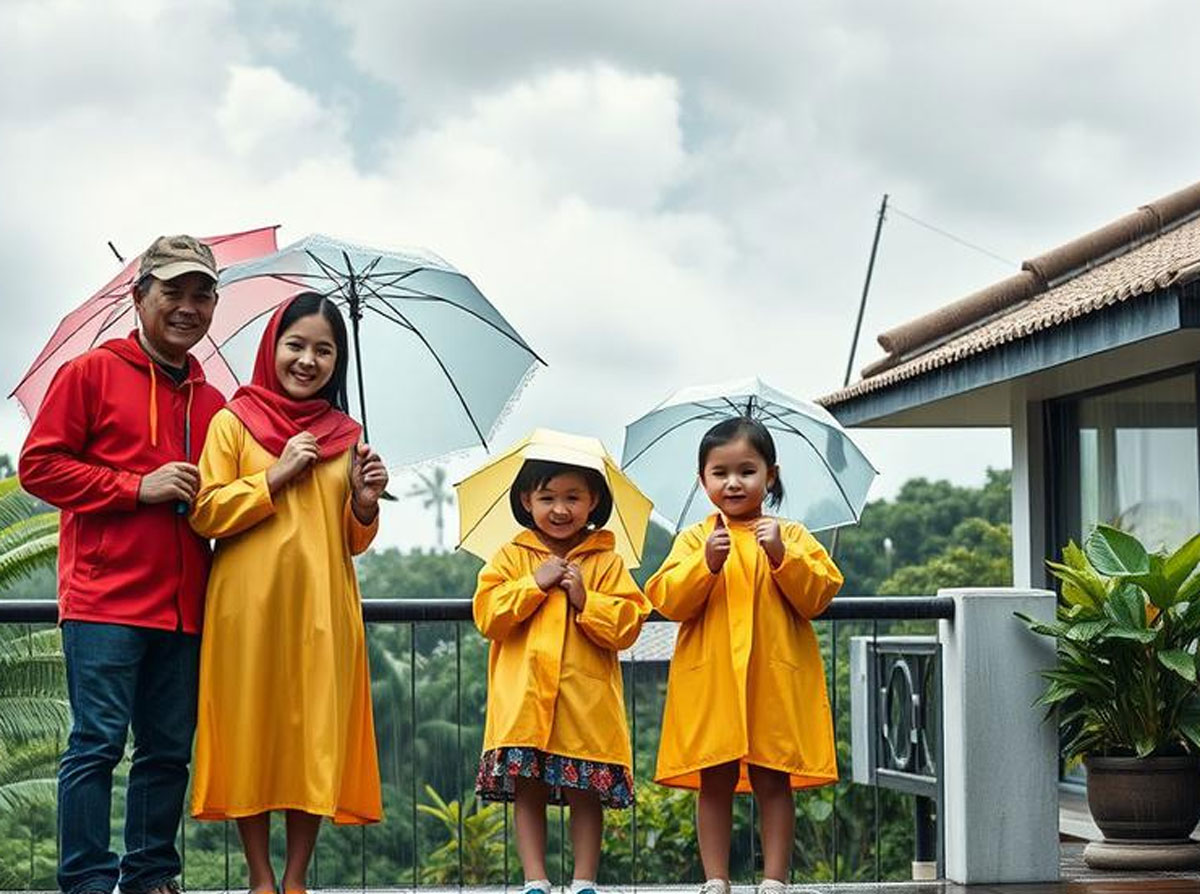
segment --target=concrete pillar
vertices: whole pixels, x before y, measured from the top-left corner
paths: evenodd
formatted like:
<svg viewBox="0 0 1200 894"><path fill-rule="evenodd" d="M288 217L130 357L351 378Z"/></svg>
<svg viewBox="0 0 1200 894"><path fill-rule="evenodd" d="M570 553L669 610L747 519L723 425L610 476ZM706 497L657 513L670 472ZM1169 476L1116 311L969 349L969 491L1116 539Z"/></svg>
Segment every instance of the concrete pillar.
<svg viewBox="0 0 1200 894"><path fill-rule="evenodd" d="M1045 686L1037 671L1055 664L1053 642L1030 633L1014 612L1048 622L1055 616L1055 594L1042 590L999 588L995 589L946 589L939 593L955 599L955 620L938 622L943 664L943 758L945 869L947 878L960 884L1039 882L1057 881L1059 874L1057 732L1053 722L1042 722L1044 711L1032 705Z"/></svg>

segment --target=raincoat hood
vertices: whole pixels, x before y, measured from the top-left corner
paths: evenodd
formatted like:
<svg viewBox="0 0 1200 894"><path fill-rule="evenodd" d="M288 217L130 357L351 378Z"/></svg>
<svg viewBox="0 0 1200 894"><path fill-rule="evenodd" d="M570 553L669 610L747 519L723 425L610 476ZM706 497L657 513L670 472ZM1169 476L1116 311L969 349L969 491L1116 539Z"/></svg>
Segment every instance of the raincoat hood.
<svg viewBox="0 0 1200 894"><path fill-rule="evenodd" d="M578 557L599 552L610 552L614 550L616 538L612 531L604 529L593 531L579 544L569 551L567 558ZM552 550L543 542L534 530L526 530L521 532L513 539L513 543L524 548L548 557L552 554Z"/></svg>
<svg viewBox="0 0 1200 894"><path fill-rule="evenodd" d="M143 348L140 340L138 330L134 330L127 337L109 340L99 345L98 349L109 351L137 367L143 369L148 369L156 365ZM200 384L206 381L205 373L200 363L189 353L187 357L188 374L183 384Z"/></svg>

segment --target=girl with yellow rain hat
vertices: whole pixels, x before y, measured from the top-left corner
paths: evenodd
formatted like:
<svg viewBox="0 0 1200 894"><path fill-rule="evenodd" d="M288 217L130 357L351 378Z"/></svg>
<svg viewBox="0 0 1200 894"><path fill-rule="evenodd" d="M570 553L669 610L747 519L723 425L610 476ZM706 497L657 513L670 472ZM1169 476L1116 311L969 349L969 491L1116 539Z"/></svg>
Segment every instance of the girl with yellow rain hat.
<svg viewBox="0 0 1200 894"><path fill-rule="evenodd" d="M626 808L633 803L632 759L617 652L635 642L651 606L628 573L638 562L652 505L622 473L598 440L539 430L457 485L463 547L487 559L474 596L474 621L490 641L487 717L476 794L484 800L515 801L517 841L527 892L551 892L545 865L547 803L569 804L574 860L573 894L593 894L599 861L603 808Z"/></svg>

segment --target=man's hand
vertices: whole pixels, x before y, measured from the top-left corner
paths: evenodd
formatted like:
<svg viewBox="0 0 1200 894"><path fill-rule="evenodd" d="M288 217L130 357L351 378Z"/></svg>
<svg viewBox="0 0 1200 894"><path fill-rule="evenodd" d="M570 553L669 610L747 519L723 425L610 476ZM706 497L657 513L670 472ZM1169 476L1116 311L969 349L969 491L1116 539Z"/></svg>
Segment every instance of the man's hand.
<svg viewBox="0 0 1200 894"><path fill-rule="evenodd" d="M571 605L578 611L583 611L587 598L586 590L583 583L581 570L577 564L571 563L566 565L561 581L561 585L565 591Z"/></svg>
<svg viewBox="0 0 1200 894"><path fill-rule="evenodd" d="M566 571L567 563L561 557L551 556L534 571L534 579L540 589L547 593L551 588L559 585Z"/></svg>
<svg viewBox="0 0 1200 894"><path fill-rule="evenodd" d="M730 534L724 522L723 516L718 514L716 524L713 531L707 539L705 549L705 559L710 572L714 574L720 572L729 554L731 546Z"/></svg>
<svg viewBox="0 0 1200 894"><path fill-rule="evenodd" d="M755 523L755 532L757 541L769 558L772 567L778 567L784 558L785 548L782 538L780 526L777 519L764 516Z"/></svg>
<svg viewBox="0 0 1200 894"><path fill-rule="evenodd" d="M138 491L138 502L146 504L157 504L175 501L180 501L190 506L197 494L200 483L199 469L194 465L184 462L169 462L142 477Z"/></svg>

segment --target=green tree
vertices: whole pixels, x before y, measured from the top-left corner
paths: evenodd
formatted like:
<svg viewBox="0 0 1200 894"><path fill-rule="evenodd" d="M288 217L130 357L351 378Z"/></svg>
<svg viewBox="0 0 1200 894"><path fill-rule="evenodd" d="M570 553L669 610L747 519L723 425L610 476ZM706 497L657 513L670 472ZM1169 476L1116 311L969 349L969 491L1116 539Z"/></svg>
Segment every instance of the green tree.
<svg viewBox="0 0 1200 894"><path fill-rule="evenodd" d="M478 573L483 564L477 557L462 551L447 553L415 549L405 553L393 547L377 551L369 551L358 560L358 575L363 599L467 599L474 593Z"/></svg>
<svg viewBox="0 0 1200 894"><path fill-rule="evenodd" d="M994 526L1010 523L1011 507L1011 473L1007 470L988 469L983 487L973 488L920 478L907 481L892 500L875 500L865 507L859 525L842 529L839 534L836 559L846 578L843 593L850 595L877 595L885 579L906 566L921 565L955 545L955 529L967 519L980 519ZM890 553L885 547L885 541L891 545ZM924 591L910 591L914 596Z"/></svg>
<svg viewBox="0 0 1200 894"><path fill-rule="evenodd" d="M993 524L981 518L968 518L955 527L941 552L922 563L898 569L879 585L879 595L934 595L940 588L967 587L1010 586L1012 582L1011 530L1009 524Z"/></svg>
<svg viewBox="0 0 1200 894"><path fill-rule="evenodd" d="M423 507L434 510L435 517L437 544L439 550L444 549L444 509L453 504L454 496L452 488L448 486L447 473L443 466L435 466L430 474L419 471L415 472L420 481L419 485L414 483L405 496L421 498Z"/></svg>

